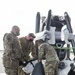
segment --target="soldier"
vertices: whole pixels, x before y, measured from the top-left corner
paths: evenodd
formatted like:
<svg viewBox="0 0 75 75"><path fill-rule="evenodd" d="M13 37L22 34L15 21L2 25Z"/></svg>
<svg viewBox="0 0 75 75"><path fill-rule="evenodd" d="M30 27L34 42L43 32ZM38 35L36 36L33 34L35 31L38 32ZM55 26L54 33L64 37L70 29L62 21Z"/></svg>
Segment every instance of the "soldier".
<svg viewBox="0 0 75 75"><path fill-rule="evenodd" d="M17 37L18 36L20 35L20 31L19 27L15 25L15 26L12 27L11 33L6 33L3 38L4 54L3 52L3 63L5 70L6 74L9 75L18 75L18 72L19 60L21 57L21 50L19 41Z"/></svg>
<svg viewBox="0 0 75 75"><path fill-rule="evenodd" d="M36 41L38 46L38 57L39 61L41 61L43 57L45 57L46 61L45 66L45 75L57 75L58 71L58 67L59 61L57 54L53 47L47 43L46 43L41 39L40 39ZM44 56L44 55L45 55L46 56Z"/></svg>
<svg viewBox="0 0 75 75"><path fill-rule="evenodd" d="M30 58L29 54L31 53L32 57L35 57L35 49L33 41L35 37L36 36L32 33L29 33L27 36L19 38L22 50L22 56L21 61L24 62L28 62L26 61L30 60ZM19 67L18 74L19 75L30 75L25 72L23 72L21 67Z"/></svg>

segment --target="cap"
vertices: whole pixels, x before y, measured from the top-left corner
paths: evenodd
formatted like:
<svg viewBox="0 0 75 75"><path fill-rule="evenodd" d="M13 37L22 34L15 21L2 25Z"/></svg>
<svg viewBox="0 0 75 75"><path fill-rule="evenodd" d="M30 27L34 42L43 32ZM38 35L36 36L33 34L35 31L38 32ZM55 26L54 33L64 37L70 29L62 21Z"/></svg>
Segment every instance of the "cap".
<svg viewBox="0 0 75 75"><path fill-rule="evenodd" d="M27 35L31 36L35 38L36 36L32 33L30 33Z"/></svg>

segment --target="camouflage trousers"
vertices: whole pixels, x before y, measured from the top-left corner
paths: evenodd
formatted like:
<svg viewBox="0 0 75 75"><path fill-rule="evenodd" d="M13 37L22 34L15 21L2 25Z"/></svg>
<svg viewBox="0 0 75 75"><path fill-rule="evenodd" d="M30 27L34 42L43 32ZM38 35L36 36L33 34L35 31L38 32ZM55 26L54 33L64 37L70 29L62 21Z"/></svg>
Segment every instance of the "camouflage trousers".
<svg viewBox="0 0 75 75"><path fill-rule="evenodd" d="M58 63L59 65L58 61L46 61L45 66L45 75L57 75L58 73Z"/></svg>
<svg viewBox="0 0 75 75"><path fill-rule="evenodd" d="M5 68L5 73L8 75L18 75L18 69L15 69Z"/></svg>
<svg viewBox="0 0 75 75"><path fill-rule="evenodd" d="M29 74L28 74L22 70L22 69L19 65L18 70L18 75L31 75Z"/></svg>
<svg viewBox="0 0 75 75"><path fill-rule="evenodd" d="M8 57L3 57L3 64L5 69L5 73L8 75L18 75L18 71L19 61L18 59L12 59Z"/></svg>

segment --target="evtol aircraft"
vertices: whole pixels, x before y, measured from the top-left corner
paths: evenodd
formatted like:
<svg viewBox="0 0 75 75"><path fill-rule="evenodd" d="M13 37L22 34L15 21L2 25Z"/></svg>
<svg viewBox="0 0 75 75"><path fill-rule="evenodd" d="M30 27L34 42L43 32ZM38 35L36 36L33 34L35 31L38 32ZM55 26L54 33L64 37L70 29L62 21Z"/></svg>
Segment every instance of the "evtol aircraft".
<svg viewBox="0 0 75 75"><path fill-rule="evenodd" d="M42 38L44 40L48 43L53 46L56 51L60 61L59 66L59 68L58 75L75 75L75 43L74 38L75 40L75 35L73 35L73 31L71 25L71 19L67 12L64 12L64 16L54 15L52 14L52 10L50 10L49 9L48 14L47 18L46 16L41 16L39 11L38 13L37 11L36 18L36 24L35 29L36 39ZM31 73L33 75L45 75L44 68L45 62L45 58L42 59L42 63L38 63L38 47L36 42L35 40L36 52L36 58L33 59L27 62L22 63L24 62L22 62L20 65L22 66L23 71L28 72L26 73ZM73 54L74 56L72 60L70 56L71 50L73 50ZM61 32L63 32L64 38L64 40L62 40ZM62 29L65 25L66 27L63 31Z"/></svg>

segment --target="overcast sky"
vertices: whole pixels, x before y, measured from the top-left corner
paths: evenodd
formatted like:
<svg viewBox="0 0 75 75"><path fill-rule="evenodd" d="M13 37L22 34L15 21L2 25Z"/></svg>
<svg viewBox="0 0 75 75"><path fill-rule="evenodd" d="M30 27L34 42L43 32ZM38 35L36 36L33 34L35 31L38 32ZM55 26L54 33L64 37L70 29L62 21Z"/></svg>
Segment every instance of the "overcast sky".
<svg viewBox="0 0 75 75"><path fill-rule="evenodd" d="M3 49L3 41L2 43L3 36L6 32L10 32L11 31L11 27L14 25L18 25L19 26L21 30L20 34L22 34L19 36L24 36L30 32L36 33L35 32L35 26L36 22L35 24L36 20L36 13L38 12L42 13L40 14L43 15L47 16L49 9L51 9L53 13L53 14L58 15L59 15L63 16L65 11L67 11L69 15L71 18L71 23L74 33L75 33L74 29L75 27L75 4L74 0L0 0L0 49Z"/></svg>

